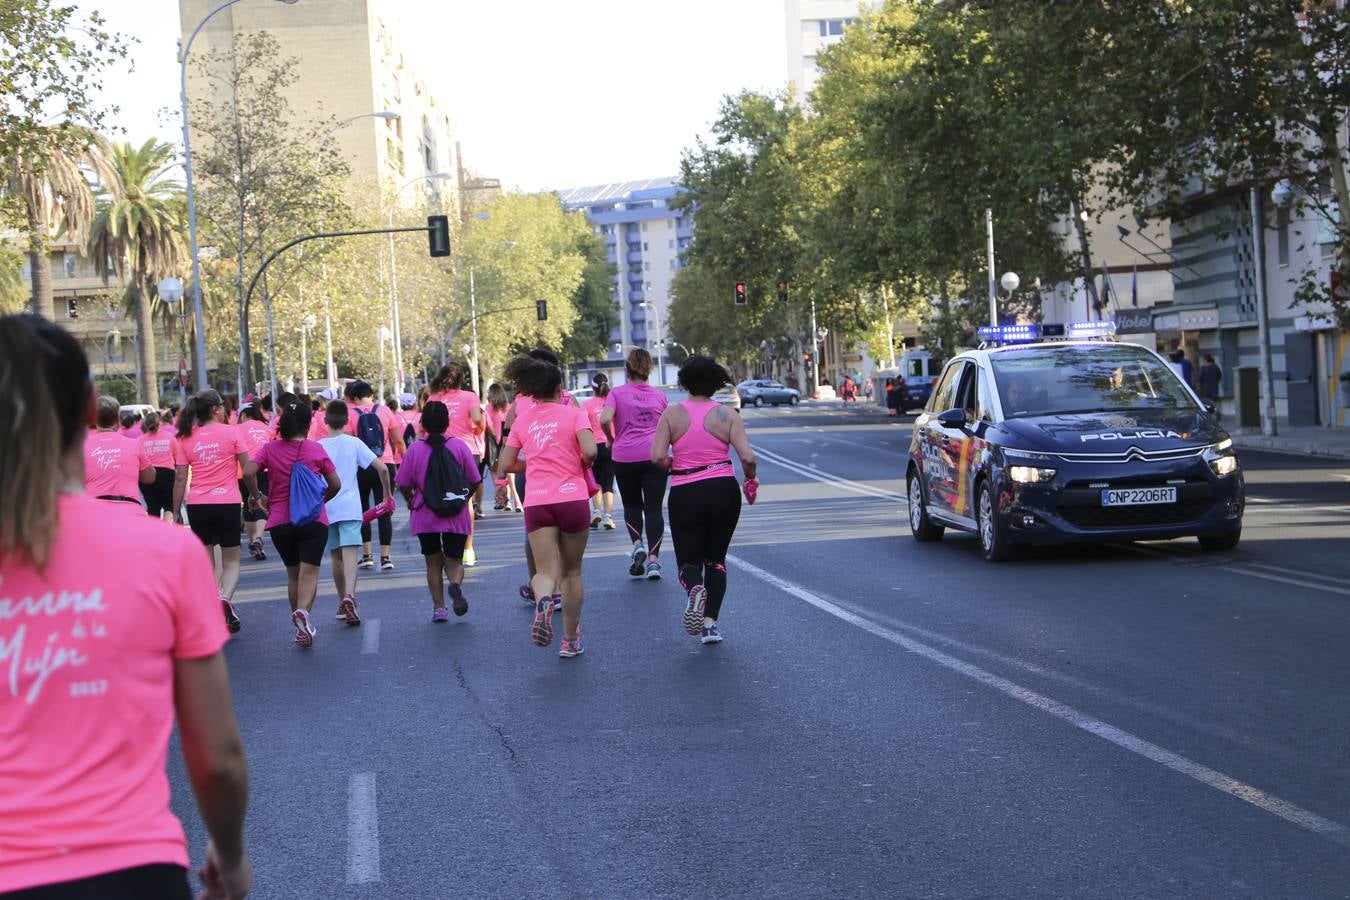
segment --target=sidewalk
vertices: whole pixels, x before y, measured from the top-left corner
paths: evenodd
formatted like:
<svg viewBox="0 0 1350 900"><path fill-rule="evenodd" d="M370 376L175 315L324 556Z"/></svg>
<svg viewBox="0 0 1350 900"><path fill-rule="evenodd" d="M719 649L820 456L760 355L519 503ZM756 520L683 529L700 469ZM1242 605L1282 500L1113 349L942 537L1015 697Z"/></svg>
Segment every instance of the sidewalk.
<svg viewBox="0 0 1350 900"><path fill-rule="evenodd" d="M1318 427L1281 427L1277 436L1268 437L1257 431L1229 431L1237 448L1242 448L1321 457L1350 459L1350 429Z"/></svg>

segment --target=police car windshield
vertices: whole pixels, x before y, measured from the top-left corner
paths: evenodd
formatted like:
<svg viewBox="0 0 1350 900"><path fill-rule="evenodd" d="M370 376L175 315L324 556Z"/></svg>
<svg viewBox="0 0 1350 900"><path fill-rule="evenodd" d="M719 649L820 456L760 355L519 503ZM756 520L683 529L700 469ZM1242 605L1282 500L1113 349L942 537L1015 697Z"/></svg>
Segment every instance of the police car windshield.
<svg viewBox="0 0 1350 900"><path fill-rule="evenodd" d="M991 355L991 362L1005 418L1026 417L1140 409L1194 410L1198 408L1193 398L1173 372L1155 356L1142 349L1120 345L1072 345L1007 350Z"/></svg>

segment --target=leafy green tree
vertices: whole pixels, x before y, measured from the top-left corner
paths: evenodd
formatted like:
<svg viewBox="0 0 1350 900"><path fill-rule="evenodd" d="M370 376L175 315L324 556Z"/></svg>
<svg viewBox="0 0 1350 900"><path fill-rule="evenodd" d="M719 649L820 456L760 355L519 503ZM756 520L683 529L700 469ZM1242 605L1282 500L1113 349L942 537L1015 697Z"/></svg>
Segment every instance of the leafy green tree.
<svg viewBox="0 0 1350 900"><path fill-rule="evenodd" d="M678 271L672 281L668 331L678 343L693 352L711 356L727 364L748 363L763 355L749 323L751 313L748 308L735 306L732 301L734 278L715 271L702 261L695 261Z"/></svg>
<svg viewBox="0 0 1350 900"><path fill-rule="evenodd" d="M89 229L89 251L99 269L110 267L119 277L129 273L128 291L134 303L141 377L140 392L143 402L159 406L159 377L156 353L152 295L156 282L177 270L185 253L182 184L166 176L174 155L173 146L150 139L137 148L128 143L113 144L108 159L112 177L102 188L97 203L97 213Z"/></svg>
<svg viewBox="0 0 1350 900"><path fill-rule="evenodd" d="M0 240L0 314L10 314L20 312L29 298L29 292L22 276L22 264L23 254L5 241Z"/></svg>
<svg viewBox="0 0 1350 900"><path fill-rule="evenodd" d="M585 261L581 282L573 299L573 305L577 313L577 318L571 330L563 340L561 356L569 363L604 358L608 351L611 334L619 322L611 290L615 267L608 262L605 245L592 231L578 232L577 249L582 255Z"/></svg>

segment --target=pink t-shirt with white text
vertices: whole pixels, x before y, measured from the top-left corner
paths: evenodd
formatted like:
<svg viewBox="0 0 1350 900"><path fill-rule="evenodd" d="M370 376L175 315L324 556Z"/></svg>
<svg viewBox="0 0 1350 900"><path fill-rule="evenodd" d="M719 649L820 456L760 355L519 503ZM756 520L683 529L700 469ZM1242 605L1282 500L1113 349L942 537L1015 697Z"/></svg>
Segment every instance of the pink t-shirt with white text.
<svg viewBox="0 0 1350 900"><path fill-rule="evenodd" d="M665 394L657 388L643 382L630 382L613 388L605 400L605 405L616 410L610 426L615 438L612 447L612 459L616 462L640 462L649 461L654 434L661 416L668 404Z"/></svg>
<svg viewBox="0 0 1350 900"><path fill-rule="evenodd" d="M44 572L8 560L0 564L0 644L4 675L0 680L0 877L0 893L155 863L189 865L184 830L172 812L166 767L168 742L174 723L174 660L212 657L228 640L211 563L203 546L187 531L138 513L130 505L103 503L86 494L59 497L59 529ZM154 552L154 565L128 564Z"/></svg>
<svg viewBox="0 0 1350 900"><path fill-rule="evenodd" d="M527 459L525 507L588 499L588 492L577 434L592 427L585 411L573 405L564 406L559 403L537 403L519 414L507 439L507 446L519 448Z"/></svg>
<svg viewBox="0 0 1350 900"><path fill-rule="evenodd" d="M480 456L484 453L483 432L475 432L472 418L474 409L481 409L481 404L476 394L465 390L457 390L432 394L428 401L437 401L446 405L449 416L448 436L460 439L468 446L474 455Z"/></svg>
<svg viewBox="0 0 1350 900"><path fill-rule="evenodd" d="M139 440L152 466L158 469L163 468L171 469L175 468L174 453L174 448L177 442L173 431L166 427L162 427L155 432L151 433L143 433Z"/></svg>
<svg viewBox="0 0 1350 900"><path fill-rule="evenodd" d="M139 471L152 465L144 448L138 441L115 432L90 431L85 443L85 481L86 491L93 496L116 496L134 499L139 497Z"/></svg>
<svg viewBox="0 0 1350 900"><path fill-rule="evenodd" d="M220 423L196 427L188 437L178 439L175 454L176 465L190 467L191 485L186 501L188 505L205 504L240 504L238 481L238 455L247 451L238 427Z"/></svg>
<svg viewBox="0 0 1350 900"><path fill-rule="evenodd" d="M236 426L242 440L245 453L251 458L256 451L272 439L271 430L267 423L251 419L245 419Z"/></svg>

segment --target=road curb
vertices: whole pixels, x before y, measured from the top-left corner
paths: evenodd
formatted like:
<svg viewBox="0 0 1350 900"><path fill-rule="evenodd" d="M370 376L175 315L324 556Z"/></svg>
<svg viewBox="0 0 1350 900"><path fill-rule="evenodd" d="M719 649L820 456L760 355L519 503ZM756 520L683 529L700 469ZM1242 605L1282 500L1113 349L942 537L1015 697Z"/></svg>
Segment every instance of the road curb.
<svg viewBox="0 0 1350 900"><path fill-rule="evenodd" d="M1350 446L1329 445L1309 440L1292 440L1262 435L1250 435L1232 434L1232 439L1236 448L1267 451L1290 455L1314 457L1326 459L1343 459L1350 460Z"/></svg>

